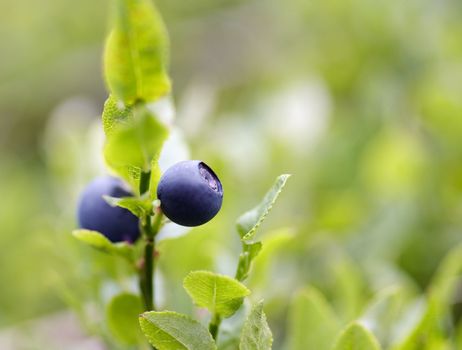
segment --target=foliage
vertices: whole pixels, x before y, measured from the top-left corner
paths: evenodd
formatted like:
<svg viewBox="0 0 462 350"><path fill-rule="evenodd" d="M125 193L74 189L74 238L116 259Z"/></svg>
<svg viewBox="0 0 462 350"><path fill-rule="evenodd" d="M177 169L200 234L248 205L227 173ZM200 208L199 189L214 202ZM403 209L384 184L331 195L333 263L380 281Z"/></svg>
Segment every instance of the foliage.
<svg viewBox="0 0 462 350"><path fill-rule="evenodd" d="M419 1L371 3L364 0L308 3L300 1L245 3L241 1L198 1L158 0L155 7L148 1L114 1L111 37L107 42L104 67L109 96L103 111L106 165L133 187L135 199L107 200L145 218L155 212L155 188L162 164L175 131L164 107L170 102L169 47L161 12L172 36L172 64L178 120L193 155L211 161L224 183L225 205L215 220L186 234L164 221L156 241L156 290L158 310L174 310L185 324L202 325L198 333L208 334L206 325L215 315L195 307L181 283L191 271L211 271L241 284L251 292L233 316L221 319L216 343L219 349L253 348L256 334L267 334L264 319L272 331L274 349L322 348L362 346L386 349L449 349L462 347L459 291L461 163L461 92L460 3L451 0L437 5ZM120 335L119 328L134 326L133 316L108 318L111 307L119 315L118 296L140 293L133 276L140 271L144 240L133 246L111 244L97 233L77 232L73 235L97 249L89 249L67 234L74 226L73 211L81 185L101 170L93 116L100 112L104 94L99 73L101 44L107 16L107 4L85 0L72 7L44 0L39 4L11 2L0 25L5 34L0 40L9 53L0 67L0 93L2 141L0 183L2 198L0 243L2 247L0 279L5 287L0 292L0 325L24 328L18 321L72 307L88 334L101 337L107 348L120 349L146 346L145 336ZM252 215L239 216L243 209L252 208L277 174L285 171L295 174L271 214L257 235L252 229L268 209L255 209ZM41 347L54 350L71 347L67 344L49 345L58 340L26 325L28 337L14 337L18 348ZM149 194L140 194L140 181L145 171L151 171ZM233 236L229 228L238 216L242 235ZM250 305L264 298L264 311L250 312ZM52 117L42 129L52 106L58 105ZM153 328L161 325L154 316ZM305 332L306 323L313 331Z"/></svg>

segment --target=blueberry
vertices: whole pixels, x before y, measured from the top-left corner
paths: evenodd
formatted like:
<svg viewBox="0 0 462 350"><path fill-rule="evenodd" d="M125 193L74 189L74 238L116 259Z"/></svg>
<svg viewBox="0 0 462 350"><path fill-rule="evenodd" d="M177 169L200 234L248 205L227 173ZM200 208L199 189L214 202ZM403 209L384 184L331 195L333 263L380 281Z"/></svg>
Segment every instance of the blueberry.
<svg viewBox="0 0 462 350"><path fill-rule="evenodd" d="M128 210L120 207L112 207L104 200L103 195L119 198L133 195L126 187L122 181L116 178L108 176L98 177L88 184L81 195L78 207L78 213L77 213L79 224L81 228L100 232L112 242L119 242L123 241L134 242L140 236L139 219Z"/></svg>
<svg viewBox="0 0 462 350"><path fill-rule="evenodd" d="M223 191L221 183L216 175L204 162L196 160L178 162L168 169L161 178L157 190L157 196L161 203L161 208L164 213L171 221L184 226L197 226L205 223L212 219L218 212L221 208L223 197Z"/></svg>

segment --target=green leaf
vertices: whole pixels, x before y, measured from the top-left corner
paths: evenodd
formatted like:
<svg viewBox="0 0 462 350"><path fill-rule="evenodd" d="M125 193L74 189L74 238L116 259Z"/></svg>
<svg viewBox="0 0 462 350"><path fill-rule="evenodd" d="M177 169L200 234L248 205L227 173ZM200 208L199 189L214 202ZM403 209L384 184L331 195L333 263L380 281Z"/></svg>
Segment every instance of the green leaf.
<svg viewBox="0 0 462 350"><path fill-rule="evenodd" d="M261 203L251 210L243 214L237 221L237 229L240 235L242 240L247 241L252 239L255 235L257 229L264 220L274 204L290 176L291 175L285 174L279 176L276 180L274 184L271 188L266 194Z"/></svg>
<svg viewBox="0 0 462 350"><path fill-rule="evenodd" d="M289 313L289 322L288 349L293 350L303 350L307 349L326 350L331 348L334 339L340 328L340 324L338 319L332 308L322 294L313 287L309 287L298 292L291 305Z"/></svg>
<svg viewBox="0 0 462 350"><path fill-rule="evenodd" d="M263 301L261 301L254 305L244 325L241 335L241 339L239 347L240 350L268 350L272 348L272 343L273 341L272 334L267 322L265 313L263 311Z"/></svg>
<svg viewBox="0 0 462 350"><path fill-rule="evenodd" d="M106 135L110 135L114 129L118 126L122 124L129 124L133 122L133 113L131 108L126 106L120 101L118 102L114 96L110 95L106 101L104 105L103 113L102 114L103 128Z"/></svg>
<svg viewBox="0 0 462 350"><path fill-rule="evenodd" d="M230 317L237 311L242 304L244 297L250 294L250 291L242 284L238 281L230 277L213 273L208 271L193 271L188 274L184 280L183 285L189 295L197 306L207 308L213 314L217 314L222 317Z"/></svg>
<svg viewBox="0 0 462 350"><path fill-rule="evenodd" d="M440 265L431 283L425 310L416 324L403 340L397 342L398 344L392 349L407 350L431 349L432 344L439 341L443 337L445 337L444 322L449 315L451 307L454 302L455 292L462 273L462 246L457 246L449 252Z"/></svg>
<svg viewBox="0 0 462 350"><path fill-rule="evenodd" d="M339 336L333 349L336 350L379 350L381 349L380 345L374 335L370 332L363 326L356 322L354 322L346 327Z"/></svg>
<svg viewBox="0 0 462 350"><path fill-rule="evenodd" d="M150 171L152 168L157 169L157 163L164 142L168 135L168 129L154 116L145 108L138 107L133 110L134 114L134 119L129 123L121 123L113 127L112 131L107 136L104 153L107 164L123 178L127 180L132 186L134 190L138 190L139 180L141 171Z"/></svg>
<svg viewBox="0 0 462 350"><path fill-rule="evenodd" d="M136 295L128 293L123 293L114 297L107 306L106 315L109 329L115 338L121 343L125 345L134 345L138 344L142 336L138 322L138 318L143 310L140 298Z"/></svg>
<svg viewBox="0 0 462 350"><path fill-rule="evenodd" d="M113 243L102 234L96 231L81 229L72 231L73 236L82 242L100 251L110 254L116 255L124 258L131 262L135 262L135 250L133 245L123 242Z"/></svg>
<svg viewBox="0 0 462 350"><path fill-rule="evenodd" d="M249 272L252 262L258 255L262 248L262 242L254 242L249 244L243 241L243 252L240 254L239 259L238 266L236 274L236 278L239 282L245 280L248 276Z"/></svg>
<svg viewBox="0 0 462 350"><path fill-rule="evenodd" d="M168 50L168 40L167 33L162 20L151 0L116 0L116 8L115 25L107 40L104 57L104 68L107 84L110 91L116 98L129 106L138 100L147 102L153 101L169 93L172 85L167 74Z"/></svg>
<svg viewBox="0 0 462 350"><path fill-rule="evenodd" d="M215 350L216 346L208 330L198 322L184 315L169 311L157 312L144 312L139 319L140 325L143 332L151 344L159 350Z"/></svg>
<svg viewBox="0 0 462 350"><path fill-rule="evenodd" d="M126 197L118 198L107 196L102 196L108 204L115 207L116 206L124 208L130 211L136 216L140 218L152 213L153 208L151 200L146 199L142 199L134 197Z"/></svg>

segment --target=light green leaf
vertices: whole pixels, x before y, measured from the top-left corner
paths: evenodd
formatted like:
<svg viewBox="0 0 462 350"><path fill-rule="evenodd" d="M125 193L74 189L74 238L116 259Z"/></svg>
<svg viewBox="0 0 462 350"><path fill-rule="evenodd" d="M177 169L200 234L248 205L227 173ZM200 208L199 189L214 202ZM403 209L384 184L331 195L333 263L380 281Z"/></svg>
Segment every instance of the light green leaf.
<svg viewBox="0 0 462 350"><path fill-rule="evenodd" d="M188 274L184 280L183 285L189 295L197 306L207 308L213 314L217 314L222 317L230 317L237 311L242 304L244 297L250 294L250 291L242 284L238 281L230 277L213 273L208 271L193 271Z"/></svg>
<svg viewBox="0 0 462 350"><path fill-rule="evenodd" d="M81 229L72 231L73 236L82 242L100 251L110 254L116 255L124 258L130 261L130 262L134 262L135 258L135 251L133 245L123 242L113 243L102 234L96 231Z"/></svg>
<svg viewBox="0 0 462 350"><path fill-rule="evenodd" d="M236 278L239 282L245 280L248 276L249 272L252 262L258 255L262 248L262 242L254 242L249 244L243 241L243 250L239 257L238 267L236 274Z"/></svg>
<svg viewBox="0 0 462 350"><path fill-rule="evenodd" d="M380 350L381 347L374 335L363 326L356 321L348 326L342 332L338 338L335 345L333 349L336 350Z"/></svg>
<svg viewBox="0 0 462 350"><path fill-rule="evenodd" d="M290 176L291 175L285 174L279 176L276 180L274 184L271 188L266 194L261 203L251 210L243 214L237 221L237 229L240 235L242 240L247 241L252 239L255 235L257 229L264 220L274 204Z"/></svg>
<svg viewBox="0 0 462 350"><path fill-rule="evenodd" d="M116 127L122 124L129 124L133 122L133 113L131 108L126 106L120 101L118 102L114 96L110 95L106 101L104 105L103 113L102 114L103 128L106 135L110 135Z"/></svg>
<svg viewBox="0 0 462 350"><path fill-rule="evenodd" d="M143 310L140 298L136 295L128 293L123 293L114 297L107 306L106 315L109 329L115 338L121 343L125 345L135 345L139 343L140 339L142 339L142 334L138 323L138 319Z"/></svg>
<svg viewBox="0 0 462 350"><path fill-rule="evenodd" d="M134 120L130 123L125 123L114 126L111 132L107 137L104 153L107 164L122 177L128 181L132 186L134 190L138 190L140 175L141 171L148 171L152 168L157 169L157 163L164 142L168 135L168 129L154 116L145 108L140 107L133 109L134 115Z"/></svg>
<svg viewBox="0 0 462 350"><path fill-rule="evenodd" d="M139 319L140 325L143 332L151 344L159 350L215 350L216 346L208 330L198 322L184 315L169 311L157 312L144 312Z"/></svg>
<svg viewBox="0 0 462 350"><path fill-rule="evenodd" d="M298 292L293 301L289 313L289 322L288 349L293 350L303 350L307 349L326 350L330 349L337 333L340 329L340 323L336 315L327 301L321 293L313 287L309 287Z"/></svg>
<svg viewBox="0 0 462 350"><path fill-rule="evenodd" d="M110 91L117 99L128 105L132 104L136 101L142 101L146 102L153 101L169 93L172 85L167 74L168 50L168 40L167 33L162 20L151 0L116 0L116 8L115 25L107 40L104 57L104 68L107 84Z"/></svg>
<svg viewBox="0 0 462 350"><path fill-rule="evenodd" d="M130 211L136 216L140 218L152 213L153 208L151 200L132 197L126 197L118 198L107 196L102 196L108 204L115 207L116 206L124 208Z"/></svg>
<svg viewBox="0 0 462 350"><path fill-rule="evenodd" d="M241 339L239 347L240 350L268 350L272 348L272 343L273 341L272 334L267 322L265 313L263 311L263 301L261 301L254 305L244 325L241 335Z"/></svg>

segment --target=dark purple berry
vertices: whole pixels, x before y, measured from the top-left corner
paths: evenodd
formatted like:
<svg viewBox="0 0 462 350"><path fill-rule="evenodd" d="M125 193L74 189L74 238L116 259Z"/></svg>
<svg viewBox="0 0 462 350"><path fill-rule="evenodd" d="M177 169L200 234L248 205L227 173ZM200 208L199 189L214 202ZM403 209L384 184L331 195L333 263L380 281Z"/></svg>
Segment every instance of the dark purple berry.
<svg viewBox="0 0 462 350"><path fill-rule="evenodd" d="M209 221L217 214L221 207L223 199L223 191L221 183L216 175L204 162L196 160L178 162L168 169L161 178L157 190L157 194L158 198L161 202L161 208L163 212L171 221L184 226L196 226L201 225Z"/></svg>
<svg viewBox="0 0 462 350"><path fill-rule="evenodd" d="M139 223L139 218L126 209L119 207L114 207L108 204L103 197L103 195L119 198L133 195L128 189L122 181L117 178L108 176L103 177L98 177L88 184L81 195L78 207L78 221L81 228L100 232L112 242L118 242L125 241L132 242L136 241L140 234Z"/></svg>

